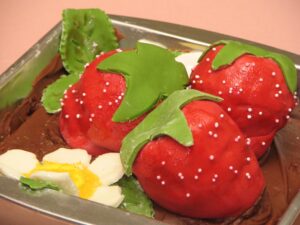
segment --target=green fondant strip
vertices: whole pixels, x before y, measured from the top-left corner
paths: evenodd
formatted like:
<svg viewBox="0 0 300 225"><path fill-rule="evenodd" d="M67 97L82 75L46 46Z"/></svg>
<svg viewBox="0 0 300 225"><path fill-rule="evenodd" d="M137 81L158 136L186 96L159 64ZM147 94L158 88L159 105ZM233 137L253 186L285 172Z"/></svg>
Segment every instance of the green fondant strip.
<svg viewBox="0 0 300 225"><path fill-rule="evenodd" d="M96 55L103 51L106 52L117 48L118 44L113 27L107 15L101 9L82 9L78 10L74 9L68 9L63 11L63 24L60 45L60 52L65 69L70 73L82 73L85 64L90 63L94 59Z"/></svg>
<svg viewBox="0 0 300 225"><path fill-rule="evenodd" d="M193 140L192 133L188 125L184 115L180 109L182 107L188 103L195 100L206 100L221 101L222 99L218 97L194 90L180 90L173 93L154 110L148 114L144 120L123 139L120 153L123 166L127 175L132 175L132 165L137 155L143 146L158 136L165 135L169 136L185 146L193 146Z"/></svg>
<svg viewBox="0 0 300 225"><path fill-rule="evenodd" d="M61 103L60 101L63 97L64 93L69 87L71 85L75 83L79 80L79 75L77 74L72 74L67 76L63 75L57 80L51 84L46 88L43 90L43 94L41 100L43 105L45 109L48 113L55 113L60 111L61 109Z"/></svg>
<svg viewBox="0 0 300 225"><path fill-rule="evenodd" d="M153 108L158 101L168 96L176 90L184 89L188 84L188 76L186 71L184 65L176 61L174 55L168 50L154 45L142 43L138 43L136 50L120 52L111 56L100 63L97 68L103 71L113 72L121 74L125 77L127 88L124 98L120 106L115 113L113 117L113 121L118 122L123 122L132 120Z"/></svg>
<svg viewBox="0 0 300 225"><path fill-rule="evenodd" d="M220 41L213 44L212 46L215 46L221 44L225 45L219 52L212 62L212 69L215 70L219 69L220 67L232 64L236 59L245 54L249 54L254 55L260 57L273 59L280 67L282 71L285 78L286 83L290 90L292 92L296 91L297 87L297 73L296 69L292 60L286 56L278 53L274 53L254 46L234 41L224 40L226 41Z"/></svg>
<svg viewBox="0 0 300 225"><path fill-rule="evenodd" d="M144 192L138 182L133 176L129 177L124 176L117 184L121 187L122 191L123 196L124 194L124 199L119 208L127 210L127 211L153 218L154 214L154 212L153 205L151 201Z"/></svg>
<svg viewBox="0 0 300 225"><path fill-rule="evenodd" d="M20 183L24 186L29 188L34 191L46 189L52 189L57 191L61 189L55 184L51 182L47 181L40 180L36 179L27 178L25 177L21 177L20 179Z"/></svg>

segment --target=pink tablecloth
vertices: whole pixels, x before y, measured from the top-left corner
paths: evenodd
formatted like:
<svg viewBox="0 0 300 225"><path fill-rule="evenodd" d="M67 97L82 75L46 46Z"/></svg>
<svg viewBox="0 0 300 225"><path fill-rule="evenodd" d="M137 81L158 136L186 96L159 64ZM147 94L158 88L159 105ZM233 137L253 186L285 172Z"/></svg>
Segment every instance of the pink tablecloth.
<svg viewBox="0 0 300 225"><path fill-rule="evenodd" d="M0 74L8 67L52 27L60 20L60 15L63 8L79 8L100 7L109 13L164 21L186 25L231 35L262 43L300 54L300 43L299 39L300 35L300 0L254 0L250 1L244 0L225 0L221 1L213 0L206 1L196 0L92 0L65 0L61 1L55 0L0 0Z"/></svg>

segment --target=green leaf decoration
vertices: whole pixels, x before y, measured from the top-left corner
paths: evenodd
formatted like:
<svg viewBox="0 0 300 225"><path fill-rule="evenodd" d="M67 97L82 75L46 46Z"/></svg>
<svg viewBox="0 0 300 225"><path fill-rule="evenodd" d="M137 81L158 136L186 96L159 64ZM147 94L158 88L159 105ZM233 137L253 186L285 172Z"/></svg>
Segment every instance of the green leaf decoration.
<svg viewBox="0 0 300 225"><path fill-rule="evenodd" d="M55 190L57 191L61 189L56 185L48 181L38 180L39 179L34 179L23 177L21 177L20 180L19 180L22 185L29 188L34 191L38 190L49 189Z"/></svg>
<svg viewBox="0 0 300 225"><path fill-rule="evenodd" d="M154 211L153 206L151 201L144 192L140 186L140 185L136 179L132 176L130 177L123 177L118 183L118 184L122 189L122 194L125 196L123 201L119 207L119 208L124 209L130 212L142 215L153 218L154 214Z"/></svg>
<svg viewBox="0 0 300 225"><path fill-rule="evenodd" d="M60 111L61 110L61 106L60 99L62 99L65 91L69 88L69 86L77 82L78 81L80 76L77 74L72 74L67 76L63 75L57 80L51 84L46 88L43 90L43 94L41 100L43 105L45 109L48 113L55 113Z"/></svg>
<svg viewBox="0 0 300 225"><path fill-rule="evenodd" d="M123 122L134 119L153 108L154 105L160 100L166 97L176 90L184 89L188 84L188 76L186 71L184 65L176 61L174 55L168 50L154 45L143 43L138 43L136 50L120 52L111 56L100 63L97 68L103 71L112 72L121 74L125 77L127 88L123 101L113 116L113 121L118 122Z"/></svg>
<svg viewBox="0 0 300 225"><path fill-rule="evenodd" d="M118 48L118 44L113 27L107 15L99 9L82 9L78 10L74 9L67 9L63 11L62 32L59 51L65 68L69 73L82 73L85 64L90 63L94 59L96 55L103 51L106 52Z"/></svg>
<svg viewBox="0 0 300 225"><path fill-rule="evenodd" d="M184 115L180 109L181 107L190 102L196 100L204 100L221 101L221 98L208 94L194 90L180 90L173 93L154 110L148 114L142 122L136 127L123 139L120 153L121 159L125 172L128 176L132 174L132 165L137 155L143 146L158 136L165 135L169 136L185 146L193 146L193 140L192 133L188 125Z"/></svg>
<svg viewBox="0 0 300 225"><path fill-rule="evenodd" d="M296 91L297 87L297 72L294 64L292 60L286 56L278 53L274 53L261 48L246 44L241 43L236 41L223 40L215 43L211 46L215 46L221 44L226 44L219 52L212 62L212 70L216 70L225 65L229 65L233 63L237 58L245 54L251 54L259 57L270 58L274 60L280 67L282 71L285 78L286 83L290 90L292 92Z"/></svg>

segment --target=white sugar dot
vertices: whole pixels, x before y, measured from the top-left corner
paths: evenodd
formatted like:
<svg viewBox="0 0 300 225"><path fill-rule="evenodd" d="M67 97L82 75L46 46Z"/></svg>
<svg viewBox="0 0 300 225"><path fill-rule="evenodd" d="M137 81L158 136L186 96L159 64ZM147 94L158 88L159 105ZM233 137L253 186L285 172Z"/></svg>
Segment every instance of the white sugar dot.
<svg viewBox="0 0 300 225"><path fill-rule="evenodd" d="M211 161L215 159L214 155L210 155L209 158Z"/></svg>
<svg viewBox="0 0 300 225"><path fill-rule="evenodd" d="M186 197L189 198L190 197L190 193L186 193Z"/></svg>
<svg viewBox="0 0 300 225"><path fill-rule="evenodd" d="M251 179L251 176L249 172L246 172L245 175L247 178L247 179Z"/></svg>
<svg viewBox="0 0 300 225"><path fill-rule="evenodd" d="M212 182L216 182L216 179L214 178L212 178Z"/></svg>
<svg viewBox="0 0 300 225"><path fill-rule="evenodd" d="M263 112L261 111L257 114L262 115L263 115Z"/></svg>
<svg viewBox="0 0 300 225"><path fill-rule="evenodd" d="M66 95L64 95L64 99L67 99L69 97Z"/></svg>
<svg viewBox="0 0 300 225"><path fill-rule="evenodd" d="M192 83L195 84L197 82L194 80L192 80Z"/></svg>
<svg viewBox="0 0 300 225"><path fill-rule="evenodd" d="M165 185L166 182L165 181L161 181L161 185Z"/></svg>
<svg viewBox="0 0 300 225"><path fill-rule="evenodd" d="M276 72L272 72L272 76L276 76Z"/></svg>
<svg viewBox="0 0 300 225"><path fill-rule="evenodd" d="M198 79L200 78L200 75L195 75L195 78Z"/></svg>
<svg viewBox="0 0 300 225"><path fill-rule="evenodd" d="M252 117L253 116L249 114L248 116L247 114L247 119L251 119Z"/></svg>
<svg viewBox="0 0 300 225"><path fill-rule="evenodd" d="M79 99L77 98L76 97L75 102L79 102Z"/></svg>
<svg viewBox="0 0 300 225"><path fill-rule="evenodd" d="M124 96L124 93L122 91L121 96Z"/></svg>
<svg viewBox="0 0 300 225"><path fill-rule="evenodd" d="M112 104L112 102L108 102L108 105L111 106Z"/></svg>
<svg viewBox="0 0 300 225"><path fill-rule="evenodd" d="M253 111L252 108L248 108L248 112L252 112Z"/></svg>
<svg viewBox="0 0 300 225"><path fill-rule="evenodd" d="M209 62L210 60L210 58L206 58L206 61Z"/></svg>
<svg viewBox="0 0 300 225"><path fill-rule="evenodd" d="M259 78L259 81L262 82L263 80L263 78Z"/></svg>
<svg viewBox="0 0 300 225"><path fill-rule="evenodd" d="M226 84L226 80L222 80L222 84Z"/></svg>
<svg viewBox="0 0 300 225"><path fill-rule="evenodd" d="M278 88L281 86L278 84L276 84L275 87Z"/></svg>
<svg viewBox="0 0 300 225"><path fill-rule="evenodd" d="M120 102L116 99L115 102L116 103Z"/></svg>
<svg viewBox="0 0 300 225"><path fill-rule="evenodd" d="M218 91L218 94L221 95L222 95L222 91Z"/></svg>
<svg viewBox="0 0 300 225"><path fill-rule="evenodd" d="M103 89L103 93L106 93L108 91L105 89Z"/></svg>
<svg viewBox="0 0 300 225"><path fill-rule="evenodd" d="M118 96L118 99L121 100L122 98L122 96Z"/></svg>
<svg viewBox="0 0 300 225"><path fill-rule="evenodd" d="M102 109L102 105L98 105L98 109Z"/></svg>
<svg viewBox="0 0 300 225"><path fill-rule="evenodd" d="M89 63L86 63L84 66L85 68L89 66Z"/></svg>
<svg viewBox="0 0 300 225"><path fill-rule="evenodd" d="M91 118L89 118L89 121L92 122L94 120Z"/></svg>
<svg viewBox="0 0 300 225"><path fill-rule="evenodd" d="M246 138L246 145L250 145L251 143L251 139L250 138Z"/></svg>
<svg viewBox="0 0 300 225"><path fill-rule="evenodd" d="M200 173L202 172L202 168L198 168L197 172L198 170L198 173Z"/></svg>
<svg viewBox="0 0 300 225"><path fill-rule="evenodd" d="M288 115L286 115L286 119L289 120L290 118L290 116Z"/></svg>
<svg viewBox="0 0 300 225"><path fill-rule="evenodd" d="M238 174L238 170L234 170L234 173L237 174Z"/></svg>
<svg viewBox="0 0 300 225"><path fill-rule="evenodd" d="M93 113L92 112L90 116L93 118L95 117L95 114Z"/></svg>
<svg viewBox="0 0 300 225"><path fill-rule="evenodd" d="M199 80L199 83L202 84L203 84L203 80Z"/></svg>
<svg viewBox="0 0 300 225"><path fill-rule="evenodd" d="M218 134L216 133L212 136L215 138L219 137L218 136Z"/></svg>
<svg viewBox="0 0 300 225"><path fill-rule="evenodd" d="M218 178L218 174L214 174L214 178Z"/></svg>
<svg viewBox="0 0 300 225"><path fill-rule="evenodd" d="M106 82L105 85L108 86L111 84L108 82Z"/></svg>
<svg viewBox="0 0 300 225"><path fill-rule="evenodd" d="M239 141L241 137L242 136L238 136L235 138L235 142L239 142Z"/></svg>
<svg viewBox="0 0 300 225"><path fill-rule="evenodd" d="M211 136L214 134L212 133L214 132L210 131L207 133Z"/></svg>
<svg viewBox="0 0 300 225"><path fill-rule="evenodd" d="M217 128L219 127L219 123L217 122L216 121L214 125L216 129Z"/></svg>
<svg viewBox="0 0 300 225"><path fill-rule="evenodd" d="M233 170L234 169L233 166L229 166L229 170Z"/></svg>
<svg viewBox="0 0 300 225"><path fill-rule="evenodd" d="M282 92L280 89L278 92L281 96Z"/></svg>
<svg viewBox="0 0 300 225"><path fill-rule="evenodd" d="M276 93L275 95L274 93L274 97L278 98L279 96L280 95Z"/></svg>
<svg viewBox="0 0 300 225"><path fill-rule="evenodd" d="M194 177L195 180L198 180L199 178L196 174Z"/></svg>
<svg viewBox="0 0 300 225"><path fill-rule="evenodd" d="M232 110L229 106L227 109L228 113L229 112Z"/></svg>
<svg viewBox="0 0 300 225"><path fill-rule="evenodd" d="M214 47L213 46L212 51L216 51L216 48Z"/></svg>
<svg viewBox="0 0 300 225"><path fill-rule="evenodd" d="M291 112L292 112L292 108L288 108L288 111Z"/></svg>
<svg viewBox="0 0 300 225"><path fill-rule="evenodd" d="M119 53L120 52L122 52L122 50L118 48L118 49L115 50Z"/></svg>
<svg viewBox="0 0 300 225"><path fill-rule="evenodd" d="M65 116L65 119L67 119L69 118L69 114L65 114L64 118Z"/></svg>
<svg viewBox="0 0 300 225"><path fill-rule="evenodd" d="M156 177L157 180L160 180L161 178L160 174L159 176L158 174Z"/></svg>
<svg viewBox="0 0 300 225"><path fill-rule="evenodd" d="M165 165L166 163L167 162L163 161L162 160L161 165Z"/></svg>
<svg viewBox="0 0 300 225"><path fill-rule="evenodd" d="M262 143L261 141L261 145L264 146L267 144L263 141Z"/></svg>
<svg viewBox="0 0 300 225"><path fill-rule="evenodd" d="M224 114L220 114L220 118L224 118Z"/></svg>
<svg viewBox="0 0 300 225"><path fill-rule="evenodd" d="M238 90L241 92L243 92L243 89L241 88Z"/></svg>
<svg viewBox="0 0 300 225"><path fill-rule="evenodd" d="M74 88L71 92L74 94L75 92L76 94L76 90Z"/></svg>
<svg viewBox="0 0 300 225"><path fill-rule="evenodd" d="M251 161L251 158L250 157L246 157L246 161L249 162Z"/></svg>
<svg viewBox="0 0 300 225"><path fill-rule="evenodd" d="M209 68L208 73L212 73L212 69L211 71Z"/></svg>
<svg viewBox="0 0 300 225"><path fill-rule="evenodd" d="M275 119L275 123L279 123L279 119Z"/></svg>
<svg viewBox="0 0 300 225"><path fill-rule="evenodd" d="M82 105L84 103L82 99L79 103Z"/></svg>
<svg viewBox="0 0 300 225"><path fill-rule="evenodd" d="M76 114L76 118L78 119L82 116L80 114Z"/></svg>
<svg viewBox="0 0 300 225"><path fill-rule="evenodd" d="M82 94L83 97L87 95L86 94L84 91Z"/></svg>
<svg viewBox="0 0 300 225"><path fill-rule="evenodd" d="M198 124L198 127L201 128L202 128L202 124Z"/></svg>

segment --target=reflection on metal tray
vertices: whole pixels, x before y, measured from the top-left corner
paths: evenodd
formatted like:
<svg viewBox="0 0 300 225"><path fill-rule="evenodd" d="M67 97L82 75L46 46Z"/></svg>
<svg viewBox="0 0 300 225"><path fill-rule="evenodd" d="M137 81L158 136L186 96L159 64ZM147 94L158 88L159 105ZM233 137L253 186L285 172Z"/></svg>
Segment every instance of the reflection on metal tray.
<svg viewBox="0 0 300 225"><path fill-rule="evenodd" d="M62 221L80 224L103 224L107 225L111 224L115 225L130 224L163 224L163 223L116 209L114 209L74 197L51 191L38 195L28 195L21 190L15 181L0 176L0 195L3 200L14 203L22 208L29 208L54 218L58 218ZM133 48L139 39L145 39L162 43L169 48L179 50L196 50L203 51L212 43L221 39L228 39L241 40L236 38L193 28L166 23L120 16L111 16L114 26L126 37L121 42L121 48ZM31 89L31 85L34 79L56 54L58 49L61 24L59 23L6 71L0 77L0 109L12 104L21 99L27 96ZM288 55L295 62L299 78L300 64L300 56L291 53L254 43L265 48ZM297 214L295 208L293 208L287 212L287 219L281 220L281 225L285 225L292 224L291 216ZM254 44L248 41L242 40L242 41Z"/></svg>

